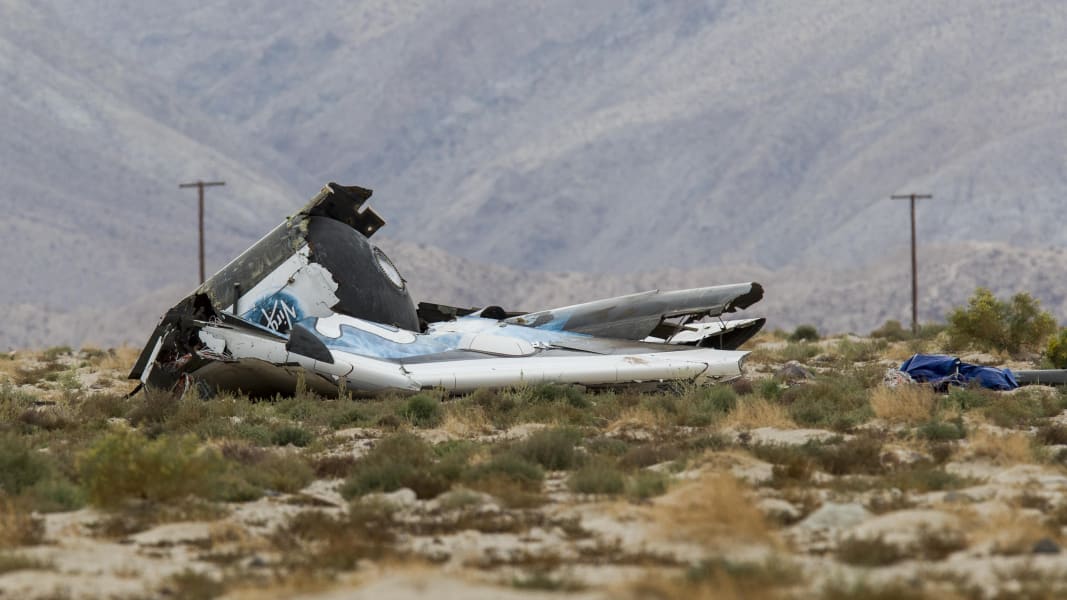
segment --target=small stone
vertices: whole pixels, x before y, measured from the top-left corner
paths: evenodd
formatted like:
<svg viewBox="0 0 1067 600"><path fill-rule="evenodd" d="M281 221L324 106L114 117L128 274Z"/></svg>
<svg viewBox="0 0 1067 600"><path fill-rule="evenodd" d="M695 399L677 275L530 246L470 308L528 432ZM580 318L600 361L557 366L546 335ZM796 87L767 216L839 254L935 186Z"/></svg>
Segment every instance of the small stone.
<svg viewBox="0 0 1067 600"><path fill-rule="evenodd" d="M966 493L955 491L950 491L944 494L943 499L944 503L973 503L974 499Z"/></svg>
<svg viewBox="0 0 1067 600"><path fill-rule="evenodd" d="M1035 554L1056 554L1060 553L1060 546L1054 541L1047 537L1043 537L1034 544L1032 551Z"/></svg>
<svg viewBox="0 0 1067 600"><path fill-rule="evenodd" d="M811 379L813 376L810 370L805 367L795 360L787 363L775 373L775 377L786 382L792 382L802 380Z"/></svg>

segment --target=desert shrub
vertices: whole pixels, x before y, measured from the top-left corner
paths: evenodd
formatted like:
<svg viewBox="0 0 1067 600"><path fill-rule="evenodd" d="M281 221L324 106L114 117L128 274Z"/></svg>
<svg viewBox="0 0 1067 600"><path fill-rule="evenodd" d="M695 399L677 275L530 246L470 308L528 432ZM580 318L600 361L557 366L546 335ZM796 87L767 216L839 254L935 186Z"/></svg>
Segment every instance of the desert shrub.
<svg viewBox="0 0 1067 600"><path fill-rule="evenodd" d="M30 499L35 511L43 513L62 512L76 510L84 506L86 502L85 491L64 477L54 476L40 481L25 491L24 495Z"/></svg>
<svg viewBox="0 0 1067 600"><path fill-rule="evenodd" d="M264 452L260 458L247 464L244 468L239 470L241 477L250 484L258 488L272 490L285 493L293 493L299 491L308 485L314 478L314 471L307 461L295 453L285 452Z"/></svg>
<svg viewBox="0 0 1067 600"><path fill-rule="evenodd" d="M1004 351L1014 354L1024 351L1037 351L1043 347L1047 338L1056 331L1056 322L1052 315L1041 310L1040 302L1024 292L1014 295L1009 302L998 300L989 289L979 287L969 300L967 307L956 307L948 317L949 324L948 333L950 346L959 349L972 348L984 351Z"/></svg>
<svg viewBox="0 0 1067 600"><path fill-rule="evenodd" d="M21 506L13 499L4 495L0 494L0 549L36 544L40 542L44 534L44 525L43 521Z"/></svg>
<svg viewBox="0 0 1067 600"><path fill-rule="evenodd" d="M1067 407L1067 399L1062 396L1049 396L1041 394L1031 394L1023 392L1005 396L995 396L990 404L982 409L984 415L996 425L1007 428L1018 428L1036 425L1043 419L1057 415Z"/></svg>
<svg viewBox="0 0 1067 600"><path fill-rule="evenodd" d="M156 430L171 417L177 413L179 407L180 399L175 395L159 391L145 392L141 397L140 402L134 404L125 416L134 426L157 426Z"/></svg>
<svg viewBox="0 0 1067 600"><path fill-rule="evenodd" d="M779 398L783 390L782 386L776 379L771 378L769 379L764 379L759 385L759 395L764 398L770 400L775 400Z"/></svg>
<svg viewBox="0 0 1067 600"><path fill-rule="evenodd" d="M403 406L399 414L403 418L416 427L435 427L441 423L443 416L443 411L438 400L426 394L417 394L410 397Z"/></svg>
<svg viewBox="0 0 1067 600"><path fill-rule="evenodd" d="M527 460L538 464L548 470L565 470L573 468L579 463L581 457L577 452L575 446L581 439L581 435L578 431L568 428L553 428L540 430L531 434L527 439L516 445L514 449L515 453Z"/></svg>
<svg viewBox="0 0 1067 600"><path fill-rule="evenodd" d="M177 600L210 600L222 595L225 591L225 585L211 576L191 569L185 569L166 578L160 591L165 597Z"/></svg>
<svg viewBox="0 0 1067 600"><path fill-rule="evenodd" d="M574 492L586 494L619 494L624 491L626 483L624 475L619 469L609 462L603 461L593 461L571 474L568 480L568 487Z"/></svg>
<svg viewBox="0 0 1067 600"><path fill-rule="evenodd" d="M787 344L781 349L777 351L776 356L778 360L785 362L794 361L803 363L814 357L820 353L820 348L814 344L803 340L798 342L791 342Z"/></svg>
<svg viewBox="0 0 1067 600"><path fill-rule="evenodd" d="M0 575L15 571L36 570L50 570L54 568L54 564L43 559L19 553L5 552L0 552Z"/></svg>
<svg viewBox="0 0 1067 600"><path fill-rule="evenodd" d="M1035 439L1041 443L1047 445L1063 445L1067 444L1067 426L1058 423L1054 423L1040 427L1035 434Z"/></svg>
<svg viewBox="0 0 1067 600"><path fill-rule="evenodd" d="M905 558L905 552L894 544L886 542L882 536L870 538L847 537L839 545L837 551L837 558L842 562L854 565L874 567L890 565Z"/></svg>
<svg viewBox="0 0 1067 600"><path fill-rule="evenodd" d="M879 386L870 393L870 403L875 415L880 418L893 423L913 424L922 422L930 419L937 405L937 400L932 389L927 386L919 385L903 385L895 387Z"/></svg>
<svg viewBox="0 0 1067 600"><path fill-rule="evenodd" d="M434 450L429 444L417 436L407 433L398 433L380 440L369 453L357 461L353 473L341 488L343 497L350 498L372 492L390 492L402 488L412 489L419 498L431 498L451 488L451 480L437 465Z"/></svg>
<svg viewBox="0 0 1067 600"><path fill-rule="evenodd" d="M676 459L680 453L677 447L672 445L661 445L652 443L631 447L618 461L619 466L628 469L639 469Z"/></svg>
<svg viewBox="0 0 1067 600"><path fill-rule="evenodd" d="M356 568L360 560L367 559L379 560L388 557L389 549L396 539L395 528L396 524L391 510L386 504L354 502L346 513L336 516L320 511L304 511L294 514L272 537L273 544L282 551L288 566L315 571L344 571Z"/></svg>
<svg viewBox="0 0 1067 600"><path fill-rule="evenodd" d="M914 492L923 493L956 489L976 484L976 480L951 473L939 468L919 464L910 469L904 469L892 472L886 475L884 480L886 487L894 487L906 492Z"/></svg>
<svg viewBox="0 0 1067 600"><path fill-rule="evenodd" d="M802 452L790 452L779 459L772 468L772 476L769 484L775 487L786 487L794 485L800 485L809 483L816 466L814 460Z"/></svg>
<svg viewBox="0 0 1067 600"><path fill-rule="evenodd" d="M529 402L536 403L563 403L575 408L588 408L590 404L583 391L578 386L549 384L538 384L525 389L524 395Z"/></svg>
<svg viewBox="0 0 1067 600"><path fill-rule="evenodd" d="M693 584L702 584L710 595L684 594L685 597L717 597L722 589L728 589L732 592L725 597L746 598L777 598L781 595L774 592L803 583L804 575L799 566L775 556L771 556L762 562L737 561L726 558L706 559L690 567L686 573L686 582ZM683 597L683 594L676 593L671 596Z"/></svg>
<svg viewBox="0 0 1067 600"><path fill-rule="evenodd" d="M55 346L47 349L42 352L42 356L43 360L50 362L57 360L60 356L67 356L71 354L72 350L70 346Z"/></svg>
<svg viewBox="0 0 1067 600"><path fill-rule="evenodd" d="M536 506L542 502L541 489L544 474L540 466L511 452L506 452L495 456L487 462L469 469L464 475L464 481L468 487L492 495L509 507L518 508Z"/></svg>
<svg viewBox="0 0 1067 600"><path fill-rule="evenodd" d="M1067 368L1067 328L1061 328L1055 336L1050 337L1046 348L1045 355L1052 367L1059 369Z"/></svg>
<svg viewBox="0 0 1067 600"><path fill-rule="evenodd" d="M627 481L626 490L626 495L630 498L636 500L643 500L664 494L668 488L669 477L662 473L654 471L642 470L637 473Z"/></svg>
<svg viewBox="0 0 1067 600"><path fill-rule="evenodd" d="M821 469L833 475L864 474L880 474L883 470L881 459L882 442L874 437L859 436L838 444L826 444L815 442L810 442L802 447L802 451L812 456Z"/></svg>
<svg viewBox="0 0 1067 600"><path fill-rule="evenodd" d="M709 425L715 420L720 418L735 408L737 404L737 394L731 386L722 385L712 386L694 386L687 389L679 396L669 395L665 396L675 400L673 408L674 421L677 425L701 427Z"/></svg>
<svg viewBox="0 0 1067 600"><path fill-rule="evenodd" d="M794 342L803 341L818 341L820 337L817 330L813 325L807 324L801 324L796 327L789 337L789 340Z"/></svg>
<svg viewBox="0 0 1067 600"><path fill-rule="evenodd" d="M624 455L630 450L630 444L623 440L612 437L602 436L587 440L584 445L588 452L595 455L599 455L617 457Z"/></svg>
<svg viewBox="0 0 1067 600"><path fill-rule="evenodd" d="M904 328L899 320L888 320L880 327L871 331L870 336L873 338L883 339L891 342L908 340L912 338L912 332Z"/></svg>
<svg viewBox="0 0 1067 600"><path fill-rule="evenodd" d="M974 385L963 387L952 387L948 390L948 394L942 403L943 407L951 409L957 409L961 411L966 411L987 406L998 398L999 394L997 392Z"/></svg>
<svg viewBox="0 0 1067 600"><path fill-rule="evenodd" d="M225 470L225 465L220 455L212 449L199 449L196 436L162 436L155 440L148 440L141 434L130 432L116 432L104 436L95 443L79 458L81 480L90 503L106 508L115 507L130 499L136 499L157 502L175 501L191 495L207 498L213 497L216 483Z"/></svg>
<svg viewBox="0 0 1067 600"><path fill-rule="evenodd" d="M271 440L274 445L281 446L292 445L298 447L304 447L311 443L313 437L311 433L304 429L297 426L287 425L277 428L271 435Z"/></svg>
<svg viewBox="0 0 1067 600"><path fill-rule="evenodd" d="M885 340L865 340L857 341L847 338L843 338L834 347L834 352L840 361L847 364L877 360L888 345Z"/></svg>
<svg viewBox="0 0 1067 600"><path fill-rule="evenodd" d="M76 404L76 413L83 423L99 423L125 415L128 409L126 399L117 394L96 393L88 396Z"/></svg>
<svg viewBox="0 0 1067 600"><path fill-rule="evenodd" d="M839 431L846 431L864 422L874 415L867 398L867 392L857 380L846 375L839 375L834 377L821 379L812 384L800 385L789 389L781 396L781 401L788 405L789 415L796 423L805 426L829 428Z"/></svg>
<svg viewBox="0 0 1067 600"><path fill-rule="evenodd" d="M357 463L357 459L350 455L327 455L315 459L312 465L314 473L317 478L333 479L338 478L346 478L354 472Z"/></svg>
<svg viewBox="0 0 1067 600"><path fill-rule="evenodd" d="M964 439L967 434L967 429L961 416L948 421L936 420L932 420L919 426L916 430L916 434L919 438L934 442L943 441L948 441Z"/></svg>
<svg viewBox="0 0 1067 600"><path fill-rule="evenodd" d="M2 434L0 438L0 490L14 496L49 476L52 470L52 466L46 455L41 454L29 446L23 438L9 434Z"/></svg>

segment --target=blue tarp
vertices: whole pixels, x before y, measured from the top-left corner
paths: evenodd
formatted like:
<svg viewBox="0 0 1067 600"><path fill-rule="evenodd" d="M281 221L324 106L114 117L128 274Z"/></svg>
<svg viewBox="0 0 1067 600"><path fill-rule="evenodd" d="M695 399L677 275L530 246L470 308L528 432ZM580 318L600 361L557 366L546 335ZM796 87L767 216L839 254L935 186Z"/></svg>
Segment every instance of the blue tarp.
<svg viewBox="0 0 1067 600"><path fill-rule="evenodd" d="M915 354L901 365L900 370L908 374L915 381L933 384L936 389L943 389L950 385L965 385L973 381L985 388L1002 391L1016 389L1019 385L1010 369L1000 369L964 363L958 358L945 355L937 355Z"/></svg>

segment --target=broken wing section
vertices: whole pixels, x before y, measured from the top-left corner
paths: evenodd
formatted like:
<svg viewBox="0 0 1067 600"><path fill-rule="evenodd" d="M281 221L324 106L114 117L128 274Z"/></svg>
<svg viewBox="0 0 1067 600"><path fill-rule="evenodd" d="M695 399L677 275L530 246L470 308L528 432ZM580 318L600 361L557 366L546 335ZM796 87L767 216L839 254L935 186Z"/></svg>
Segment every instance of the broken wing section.
<svg viewBox="0 0 1067 600"><path fill-rule="evenodd" d="M683 323L706 317L715 317L749 307L763 298L763 288L757 282L662 292L655 290L521 315L508 318L505 322L541 329L577 332L600 337L639 340L652 336L664 338L670 335L656 335L657 329L666 326L677 328L681 325L668 324L668 319L677 318Z"/></svg>
<svg viewBox="0 0 1067 600"><path fill-rule="evenodd" d="M295 323L304 319L342 314L414 330L418 328L418 317L404 280L387 256L368 240L385 223L373 210L361 207L373 192L365 188L328 183L309 203L212 276L163 316L129 375L155 387L172 387L189 369L188 363L195 360L205 344L198 334L204 323L231 325L241 321L284 340Z"/></svg>

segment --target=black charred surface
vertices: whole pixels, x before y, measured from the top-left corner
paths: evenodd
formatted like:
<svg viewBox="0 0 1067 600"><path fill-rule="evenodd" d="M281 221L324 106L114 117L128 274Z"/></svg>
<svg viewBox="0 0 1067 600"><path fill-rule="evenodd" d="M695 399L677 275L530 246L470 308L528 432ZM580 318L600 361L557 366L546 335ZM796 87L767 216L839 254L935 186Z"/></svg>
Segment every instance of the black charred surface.
<svg viewBox="0 0 1067 600"><path fill-rule="evenodd" d="M332 274L339 287L335 293L340 301L332 308L337 312L378 323L390 324L412 331L418 331L419 323L414 304L406 288L395 285L380 268L372 246L364 236L358 234L347 224L325 217L311 217L307 236L311 251L310 260L320 264Z"/></svg>
<svg viewBox="0 0 1067 600"><path fill-rule="evenodd" d="M286 349L291 352L305 356L321 362L333 364L335 360L323 342L310 331L300 325L294 325L289 332L289 338L286 344Z"/></svg>

